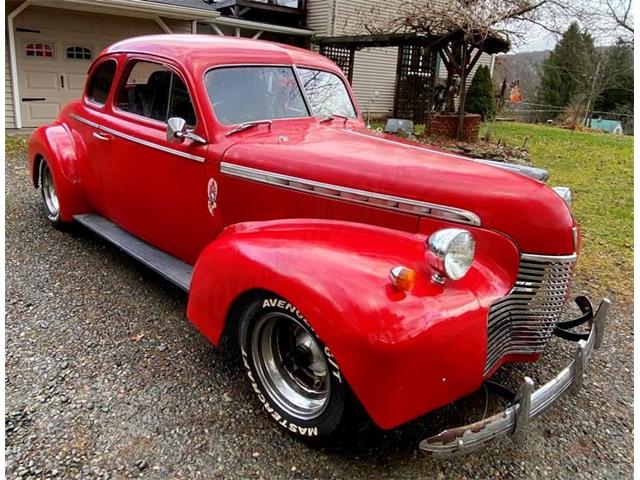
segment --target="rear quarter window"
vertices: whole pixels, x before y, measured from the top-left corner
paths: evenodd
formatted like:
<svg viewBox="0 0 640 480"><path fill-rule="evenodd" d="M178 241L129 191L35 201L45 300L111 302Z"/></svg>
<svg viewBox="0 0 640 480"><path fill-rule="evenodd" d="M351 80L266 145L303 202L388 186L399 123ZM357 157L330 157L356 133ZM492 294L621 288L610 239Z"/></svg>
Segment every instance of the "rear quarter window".
<svg viewBox="0 0 640 480"><path fill-rule="evenodd" d="M96 67L91 76L88 85L87 96L91 101L101 105L105 105L114 78L117 67L115 60L107 60Z"/></svg>

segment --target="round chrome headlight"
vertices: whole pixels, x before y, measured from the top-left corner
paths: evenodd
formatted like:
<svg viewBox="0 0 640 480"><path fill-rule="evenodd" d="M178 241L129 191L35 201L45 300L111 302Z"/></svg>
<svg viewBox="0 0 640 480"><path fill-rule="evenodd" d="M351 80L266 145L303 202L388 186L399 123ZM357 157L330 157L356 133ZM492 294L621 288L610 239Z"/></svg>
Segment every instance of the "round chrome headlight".
<svg viewBox="0 0 640 480"><path fill-rule="evenodd" d="M475 240L472 234L468 230L453 228L448 228L437 231L430 235L427 241L427 260L429 264L435 271L433 279L441 284L444 280L444 276L454 281L460 279L466 275L470 268L475 255Z"/></svg>

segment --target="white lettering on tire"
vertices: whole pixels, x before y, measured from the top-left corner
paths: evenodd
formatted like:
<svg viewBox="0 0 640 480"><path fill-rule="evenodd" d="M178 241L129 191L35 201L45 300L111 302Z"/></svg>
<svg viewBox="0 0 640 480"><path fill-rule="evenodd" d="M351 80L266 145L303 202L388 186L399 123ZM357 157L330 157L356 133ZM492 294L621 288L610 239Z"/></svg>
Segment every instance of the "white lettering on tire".
<svg viewBox="0 0 640 480"><path fill-rule="evenodd" d="M242 346L241 351L245 368L252 387L258 398L267 412L272 416L272 418L284 428L294 433L309 436L318 436L318 427L301 427L289 421L281 416L270 404L267 399L262 393L254 377L249 365L248 356L243 347Z"/></svg>

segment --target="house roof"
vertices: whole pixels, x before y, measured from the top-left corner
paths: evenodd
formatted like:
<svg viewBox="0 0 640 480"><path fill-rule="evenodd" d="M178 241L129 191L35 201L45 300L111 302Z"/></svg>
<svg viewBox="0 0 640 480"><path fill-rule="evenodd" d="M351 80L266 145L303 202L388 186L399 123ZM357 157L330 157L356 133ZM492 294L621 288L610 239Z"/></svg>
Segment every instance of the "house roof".
<svg viewBox="0 0 640 480"><path fill-rule="evenodd" d="M31 5L35 5L99 13L118 14L146 18L158 15L168 18L189 20L212 19L219 17L220 13L202 0L57 0L53 2L49 0L31 0Z"/></svg>
<svg viewBox="0 0 640 480"><path fill-rule="evenodd" d="M439 48L446 44L460 39L463 34L463 31L454 31L446 34L438 35L429 35L413 33L374 34L362 35L353 35L326 37L319 37L314 41L320 45L333 45L357 50L369 47L378 47L399 46L418 45L433 48ZM482 46L482 50L490 54L505 52L509 50L510 46L509 42L496 34L492 33L488 35L478 35L471 40Z"/></svg>

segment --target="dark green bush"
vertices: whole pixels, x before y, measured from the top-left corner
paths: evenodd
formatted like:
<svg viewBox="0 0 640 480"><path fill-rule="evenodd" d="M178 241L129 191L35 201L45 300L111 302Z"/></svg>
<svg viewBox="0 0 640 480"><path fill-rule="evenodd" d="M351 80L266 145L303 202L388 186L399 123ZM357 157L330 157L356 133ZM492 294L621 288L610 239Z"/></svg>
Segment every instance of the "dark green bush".
<svg viewBox="0 0 640 480"><path fill-rule="evenodd" d="M477 69L467 93L466 105L465 112L480 114L483 120L495 117L495 107L494 88L489 66L481 66Z"/></svg>

